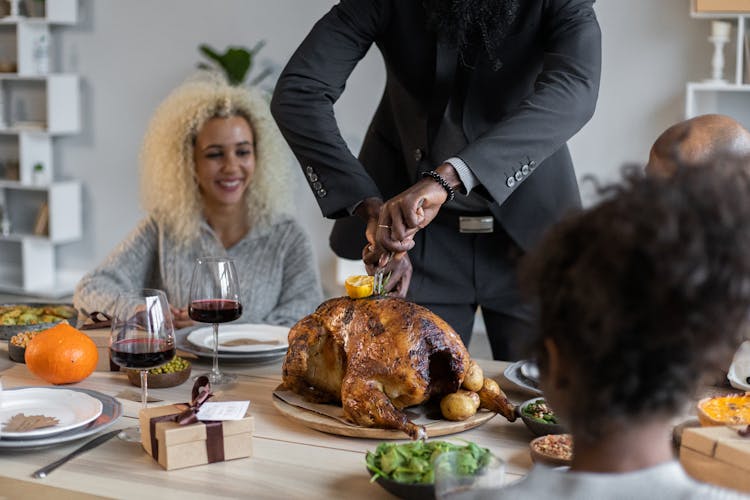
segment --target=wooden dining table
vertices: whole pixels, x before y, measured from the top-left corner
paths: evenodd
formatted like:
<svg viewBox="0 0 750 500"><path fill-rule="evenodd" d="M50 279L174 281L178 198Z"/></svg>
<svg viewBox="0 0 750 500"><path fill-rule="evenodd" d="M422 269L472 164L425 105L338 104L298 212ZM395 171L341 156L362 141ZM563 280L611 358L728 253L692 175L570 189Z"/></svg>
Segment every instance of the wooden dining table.
<svg viewBox="0 0 750 500"><path fill-rule="evenodd" d="M43 479L32 479L32 472L67 454L83 444L87 439L30 451L11 451L0 448L0 498L136 498L140 499L247 498L298 498L302 499L345 498L394 498L371 480L365 465L365 453L377 447L381 440L348 437L320 432L282 414L274 406L272 393L281 381L281 361L255 365L224 363L222 369L237 374L236 382L216 388L217 400L250 400L249 412L254 416L253 457L166 471L146 453L139 443L128 442L115 438L73 459ZM522 477L532 465L527 444L534 437L520 419L512 423L497 415L478 427L455 434L438 438L459 443L469 440L487 448L506 462L506 483ZM140 403L129 399L128 395L137 395L139 389L131 385L124 373L99 369L84 380L68 387L96 390L122 401L124 413L112 428L124 428L136 425ZM29 372L25 365L8 360L6 345L0 348L0 381L4 388L50 385ZM523 392L517 392L503 374L508 362L478 360L486 375L498 381L513 402L519 403L534 396ZM149 390L149 395L163 401L152 404L183 402L189 399L193 381L189 380L177 387ZM193 375L210 370L210 360L200 359L193 362Z"/></svg>

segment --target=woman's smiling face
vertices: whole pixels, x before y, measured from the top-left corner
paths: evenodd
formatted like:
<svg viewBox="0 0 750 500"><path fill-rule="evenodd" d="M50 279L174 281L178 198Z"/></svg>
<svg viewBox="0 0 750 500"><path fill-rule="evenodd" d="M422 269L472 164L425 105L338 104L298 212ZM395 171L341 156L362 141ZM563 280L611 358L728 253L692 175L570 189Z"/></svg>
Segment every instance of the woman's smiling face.
<svg viewBox="0 0 750 500"><path fill-rule="evenodd" d="M244 195L251 181L255 167L255 152L253 131L245 118L240 116L232 116L226 118L218 117L209 119L198 132L194 146L194 157L197 180L205 208L226 208L243 202Z"/></svg>

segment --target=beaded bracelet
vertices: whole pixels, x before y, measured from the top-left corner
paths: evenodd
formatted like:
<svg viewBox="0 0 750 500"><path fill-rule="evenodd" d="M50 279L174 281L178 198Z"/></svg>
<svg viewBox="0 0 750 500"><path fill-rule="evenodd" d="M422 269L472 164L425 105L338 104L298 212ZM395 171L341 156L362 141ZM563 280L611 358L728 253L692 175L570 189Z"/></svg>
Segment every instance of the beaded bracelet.
<svg viewBox="0 0 750 500"><path fill-rule="evenodd" d="M422 172L422 177L430 177L443 187L447 191L448 195L446 202L454 200L455 196L455 192L453 188L449 184L444 177L443 178L440 174L433 170Z"/></svg>

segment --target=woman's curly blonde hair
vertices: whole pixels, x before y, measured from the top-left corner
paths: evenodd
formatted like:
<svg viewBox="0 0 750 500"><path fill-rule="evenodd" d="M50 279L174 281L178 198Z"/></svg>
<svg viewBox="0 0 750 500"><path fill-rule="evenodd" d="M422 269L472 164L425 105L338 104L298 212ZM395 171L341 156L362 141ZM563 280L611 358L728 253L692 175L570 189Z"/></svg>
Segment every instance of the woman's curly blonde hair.
<svg viewBox="0 0 750 500"><path fill-rule="evenodd" d="M157 108L147 129L141 152L141 193L144 209L158 222L167 226L173 233L177 241L186 244L198 237L202 214L201 196L195 174L194 139L206 121L214 117L243 116L248 121L254 134L256 162L252 180L245 197L252 227L267 225L274 214L288 211L291 204L291 154L270 113L269 104L262 92L256 89L229 85L222 77L211 76L189 80L174 90Z"/></svg>

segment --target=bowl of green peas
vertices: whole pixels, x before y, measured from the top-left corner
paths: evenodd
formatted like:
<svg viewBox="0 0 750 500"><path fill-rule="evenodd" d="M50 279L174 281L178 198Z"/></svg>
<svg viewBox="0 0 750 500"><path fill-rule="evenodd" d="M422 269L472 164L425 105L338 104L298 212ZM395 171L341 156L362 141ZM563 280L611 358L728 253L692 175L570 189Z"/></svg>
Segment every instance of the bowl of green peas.
<svg viewBox="0 0 750 500"><path fill-rule="evenodd" d="M526 401L517 408L517 412L523 421L532 433L537 436L541 436L551 434L564 434L566 430L555 413L547 404L543 396Z"/></svg>
<svg viewBox="0 0 750 500"><path fill-rule="evenodd" d="M182 384L189 378L191 371L191 363L185 359L179 356L175 356L171 361L159 367L148 370L147 382L148 388L164 388L176 386ZM126 370L130 383L138 387L141 387L140 374L138 370Z"/></svg>

